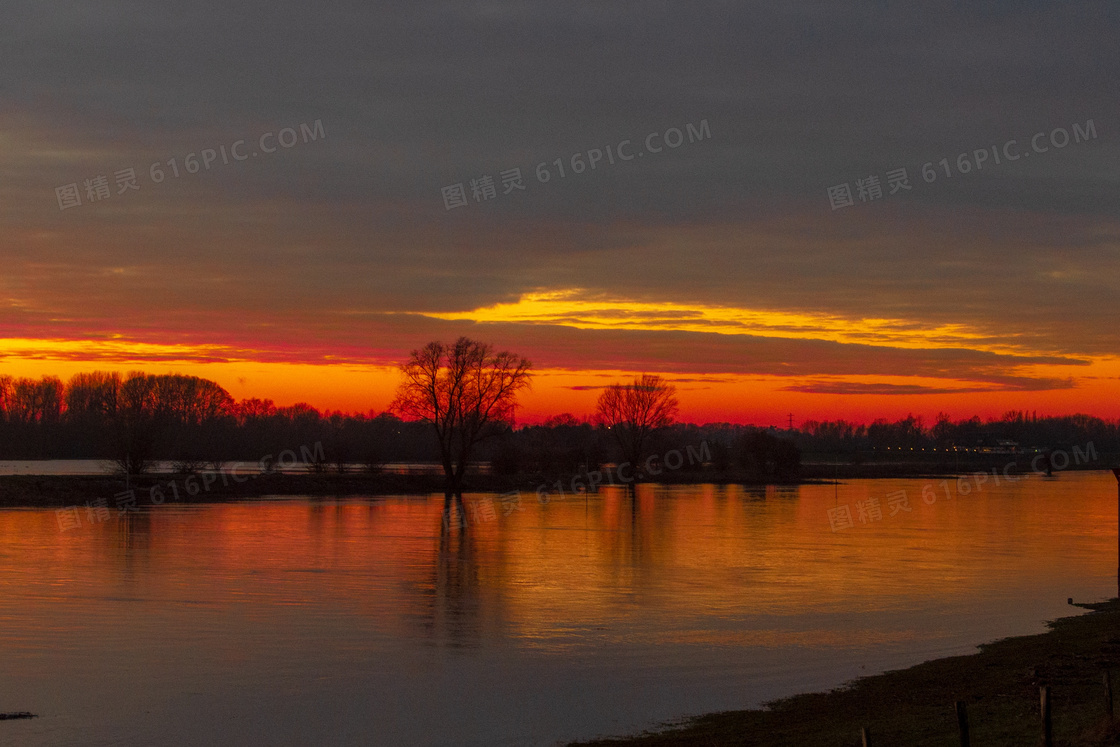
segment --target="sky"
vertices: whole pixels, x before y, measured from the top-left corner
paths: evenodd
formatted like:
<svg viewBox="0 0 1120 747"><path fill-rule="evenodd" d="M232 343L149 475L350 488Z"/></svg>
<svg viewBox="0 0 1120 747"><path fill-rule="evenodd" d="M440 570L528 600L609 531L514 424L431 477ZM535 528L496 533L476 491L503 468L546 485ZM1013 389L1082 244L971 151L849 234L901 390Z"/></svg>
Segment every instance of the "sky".
<svg viewBox="0 0 1120 747"><path fill-rule="evenodd" d="M1120 417L1120 56L1120 6L1113 2L787 2L771 8L731 2L430 2L222 3L54 2L3 0L0 20L0 373L29 377L101 370L180 372L213 378L235 395L352 411L383 410L392 398L398 363L427 342L466 335L530 357L537 374L519 415L527 423L564 411L588 415L602 386L642 372L661 373L677 386L683 420L783 424L811 419L999 415L1010 409Z"/></svg>

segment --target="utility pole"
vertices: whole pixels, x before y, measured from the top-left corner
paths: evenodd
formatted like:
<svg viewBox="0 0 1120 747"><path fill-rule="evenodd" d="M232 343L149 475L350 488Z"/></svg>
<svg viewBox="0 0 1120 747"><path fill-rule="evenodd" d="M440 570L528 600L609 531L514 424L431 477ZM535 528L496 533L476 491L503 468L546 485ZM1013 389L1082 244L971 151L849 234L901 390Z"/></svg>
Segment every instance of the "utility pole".
<svg viewBox="0 0 1120 747"><path fill-rule="evenodd" d="M788 417L789 417L789 430L793 432L793 415L791 412Z"/></svg>

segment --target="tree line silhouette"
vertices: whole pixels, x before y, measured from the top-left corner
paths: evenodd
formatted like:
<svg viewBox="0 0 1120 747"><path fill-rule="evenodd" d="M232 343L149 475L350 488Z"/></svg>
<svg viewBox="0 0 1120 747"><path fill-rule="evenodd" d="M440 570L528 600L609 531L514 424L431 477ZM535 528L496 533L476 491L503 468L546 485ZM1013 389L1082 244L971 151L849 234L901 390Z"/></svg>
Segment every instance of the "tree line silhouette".
<svg viewBox="0 0 1120 747"><path fill-rule="evenodd" d="M934 423L927 426L920 416L909 415L896 421L877 419L867 425L844 421L805 421L795 435L795 440L804 451L845 455L856 461L873 456L878 459L889 457L891 452L908 456L913 452L929 455L951 453L1007 453L1052 449L1068 449L1092 443L1098 452L1110 455L1120 454L1120 421L1111 421L1084 414L1044 416L1013 409L1000 417L983 420L979 416L953 421L946 413L939 413Z"/></svg>
<svg viewBox="0 0 1120 747"><path fill-rule="evenodd" d="M405 422L392 414L323 412L305 403L279 407L271 400L254 398L237 401L216 382L192 376L94 372L77 374L65 383L50 375L37 380L0 376L0 459L108 459L139 473L153 460L168 460L188 465L233 460L258 460L264 455L322 442L330 458L359 464L401 460L427 461L435 457L429 436L422 424Z"/></svg>
<svg viewBox="0 0 1120 747"><path fill-rule="evenodd" d="M324 460L316 469L377 469L386 463L409 462L444 463L455 456L450 439L462 439L461 424L448 422L443 440L433 438L432 421L415 407L410 412L399 391L394 412L345 413L319 410L305 403L281 407L266 399L235 399L217 383L197 376L94 372L77 374L66 382L51 376L35 379L0 376L0 459L95 459L115 461L122 471L142 472L156 460L168 460L187 470L230 460L258 460L264 455L321 443ZM565 413L537 425L515 428L508 400L487 421L473 421L467 458L452 466L450 487L461 489L463 471L470 462L489 462L494 473L570 473L625 459L636 463L667 450L706 445L711 456L702 469L739 470L756 479L792 479L797 475L803 454L837 455L855 462L984 449L1065 448L1093 443L1102 455L1120 454L1120 423L1086 415L1043 417L1018 411L985 421L977 417L955 421L942 414L929 427L914 415L896 421L878 420L866 425L843 421L809 421L794 430L719 423L699 425L672 422L677 407L672 388L658 377L644 377L605 389L597 415L581 418ZM469 340L461 355L475 356L476 372L487 368L495 352ZM525 373L524 360L514 356L501 359L509 374ZM427 349L429 366L454 347ZM640 442L624 440L628 428L641 436Z"/></svg>

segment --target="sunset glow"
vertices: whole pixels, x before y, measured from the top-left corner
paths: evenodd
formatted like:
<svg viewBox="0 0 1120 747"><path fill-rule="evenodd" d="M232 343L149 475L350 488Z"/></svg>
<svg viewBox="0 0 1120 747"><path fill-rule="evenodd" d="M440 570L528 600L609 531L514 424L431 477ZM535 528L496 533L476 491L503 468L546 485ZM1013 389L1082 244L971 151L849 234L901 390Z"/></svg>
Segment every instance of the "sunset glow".
<svg viewBox="0 0 1120 747"><path fill-rule="evenodd" d="M0 246L0 374L35 377L101 369L175 371L212 378L235 395L352 411L381 410L392 399L395 369L415 347L466 335L527 356L538 374L522 405L527 422L563 411L589 415L594 390L610 377L659 372L678 383L684 419L766 423L796 417L998 414L1009 408L1120 416L1120 334L1115 323L1120 277L1120 233L1113 180L1115 97L1052 84L1045 108L1032 96L1009 99L983 117L991 97L971 91L915 99L912 87L885 73L898 63L959 77L957 66L919 44L908 58L867 68L880 91L874 117L855 102L867 88L834 70L835 53L796 43L796 58L827 73L754 78L774 54L725 68L694 60L682 71L660 59L634 69L635 80L703 80L659 93L589 104L586 82L640 54L559 76L539 59L461 56L379 42L352 70L381 72L348 82L258 45L225 47L215 39L215 53L198 73L220 80L221 102L195 94L196 79L151 60L165 76L155 89L115 55L94 64L15 64L8 77L25 82L0 115L0 197L5 207ZM556 91L509 80L480 99L446 83L460 74L498 82L491 65L567 82ZM515 17L471 7L456 10L448 28L515 29ZM265 69L290 79L291 96L261 99ZM243 79L229 81L226 55L257 60ZM705 34L722 39L736 14L722 7ZM987 144L1013 141L1021 158L996 162ZM1089 64L1082 81L1111 93L1113 79ZM38 49L44 41L31 29L8 47ZM387 84L404 59L415 80ZM584 8L576 23L598 28L604 18ZM830 203L831 187L850 189L851 203ZM798 23L784 16L773 23L798 39ZM68 40L79 27L43 20ZM78 76L63 93L50 93L68 75ZM886 179L902 170L907 187ZM420 109L412 91L429 92Z"/></svg>
<svg viewBox="0 0 1120 747"><path fill-rule="evenodd" d="M0 19L0 649L0 744L342 745L917 744L1029 745L1041 741L1093 745L1109 739L1116 652L1120 585L1116 483L1120 478L1120 3L1096 0L1061 3L511 2L53 3L9 0Z"/></svg>
<svg viewBox="0 0 1120 747"><path fill-rule="evenodd" d="M991 344L991 336L962 325L929 326L920 322L894 319L851 319L835 316L793 313L780 310L769 311L698 304L692 305L670 302L643 302L591 297L580 289L526 294L515 303L500 304L463 313L434 313L426 315L439 319L472 321L478 323L513 323L557 325L583 329L664 330L723 334L746 334L755 336L868 344L907 348L969 347L997 352L1014 350L1013 346Z"/></svg>

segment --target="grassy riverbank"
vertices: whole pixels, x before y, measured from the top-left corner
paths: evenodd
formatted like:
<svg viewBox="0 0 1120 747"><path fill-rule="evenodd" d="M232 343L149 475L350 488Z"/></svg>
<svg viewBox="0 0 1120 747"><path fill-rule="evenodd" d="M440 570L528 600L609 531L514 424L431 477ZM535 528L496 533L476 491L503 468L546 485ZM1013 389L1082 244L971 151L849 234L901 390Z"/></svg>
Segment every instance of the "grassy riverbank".
<svg viewBox="0 0 1120 747"><path fill-rule="evenodd" d="M148 497L157 486L167 502L218 502L253 498L268 495L351 496L378 495L420 495L443 492L445 484L442 474L410 474L355 472L340 473L325 471L309 473L255 473L205 472L194 475L145 475L131 478L129 486L136 491L139 504L151 503ZM124 477L112 475L0 475L0 507L52 507L82 504L95 498L112 497L126 489ZM496 493L518 490L534 495L540 490L546 491L554 498L568 496L586 489L591 481L586 474L523 474L513 475L471 474L465 480L464 491ZM697 484L701 483L763 485L746 475L737 473L676 472L648 482L671 484ZM614 476L601 478L601 485L633 485L634 481L620 481ZM791 485L817 482L810 478L782 483Z"/></svg>
<svg viewBox="0 0 1120 747"><path fill-rule="evenodd" d="M443 493L443 475L356 472L270 473L262 474L224 471L187 475L148 475L131 478L130 487L136 490L139 504L150 503L146 496L158 485L168 502L218 502L276 495L347 496ZM757 476L738 470L666 470L646 477L645 482L672 485L707 484L746 486L816 484L835 480L889 478L939 478L991 469L976 465L958 471L947 465L898 462L869 465L803 465L796 478L784 480L759 480ZM126 489L124 478L112 475L0 475L0 507L52 507L78 505L104 497L112 498ZM575 474L470 474L463 488L466 492L547 491L554 497L570 495L597 483L600 487L635 484L632 477L626 482L606 468L599 472ZM1027 470L1016 464L1011 474L1024 474Z"/></svg>
<svg viewBox="0 0 1120 747"><path fill-rule="evenodd" d="M147 475L132 478L129 485L136 493L139 505L150 504L153 488L158 488L166 502L225 502L271 495L317 496L423 495L443 492L445 484L442 475L345 473L324 472L303 474L254 474L204 473L196 475ZM124 477L76 475L0 475L0 508L69 506L104 497L112 498L126 489ZM517 490L536 497L538 490L547 491L553 499L571 496L589 484L586 475L508 475L470 475L464 486L464 492L500 493ZM697 484L702 483L762 485L736 475L708 475L697 473L686 477L674 476L661 482L668 484ZM784 484L802 484L816 481L803 480ZM631 484L614 481L614 485Z"/></svg>
<svg viewBox="0 0 1120 747"><path fill-rule="evenodd" d="M799 695L770 704L770 709L720 713L700 717L670 730L620 739L579 743L586 745L637 745L652 747L683 745L754 745L772 747L802 747L860 745L860 728L869 727L873 745L954 746L960 744L954 701L965 702L973 745L1020 747L1040 744L1040 686L1051 687L1054 745L1120 745L1120 729L1108 722L1102 674L1112 668L1115 688L1120 690L1120 603L1116 601L1086 606L1092 613L1056 620L1048 633L1007 639L983 646L978 654L936 660L907 669L861 679L847 687L826 693Z"/></svg>
<svg viewBox="0 0 1120 747"><path fill-rule="evenodd" d="M154 487L165 503L234 501L272 495L346 496L355 495L426 494L443 491L443 478L435 475L413 475L348 473L287 474L279 473L257 474L205 473L197 475L147 475L132 478L127 486L136 492L138 506L150 505ZM80 505L95 499L108 498L111 506L115 496L126 490L125 478L117 476L47 476L18 475L0 477L0 507L50 507ZM488 490L508 490L501 481L486 481Z"/></svg>

